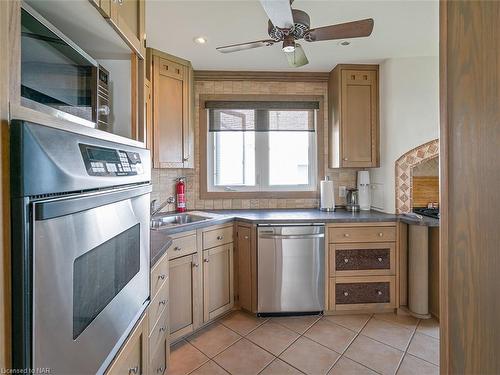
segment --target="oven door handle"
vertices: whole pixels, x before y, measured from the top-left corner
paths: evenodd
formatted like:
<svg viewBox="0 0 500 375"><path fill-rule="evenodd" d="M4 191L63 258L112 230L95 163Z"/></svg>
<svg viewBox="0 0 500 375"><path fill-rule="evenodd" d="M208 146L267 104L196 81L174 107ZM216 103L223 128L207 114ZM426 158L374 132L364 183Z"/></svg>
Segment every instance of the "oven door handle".
<svg viewBox="0 0 500 375"><path fill-rule="evenodd" d="M66 197L39 203L35 203L35 220L40 221L68 215L105 205L125 200L146 194L151 192L152 188L150 184L131 188L122 189L106 192L89 193L84 195L73 198Z"/></svg>

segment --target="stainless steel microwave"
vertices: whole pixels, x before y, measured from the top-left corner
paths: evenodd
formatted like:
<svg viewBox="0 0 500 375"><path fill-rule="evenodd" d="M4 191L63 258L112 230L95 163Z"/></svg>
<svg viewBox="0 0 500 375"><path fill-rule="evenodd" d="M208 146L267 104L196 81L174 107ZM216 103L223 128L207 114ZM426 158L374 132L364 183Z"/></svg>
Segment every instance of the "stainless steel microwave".
<svg viewBox="0 0 500 375"><path fill-rule="evenodd" d="M23 2L21 17L21 102L24 106L91 127L96 127L98 120L98 63L31 7Z"/></svg>

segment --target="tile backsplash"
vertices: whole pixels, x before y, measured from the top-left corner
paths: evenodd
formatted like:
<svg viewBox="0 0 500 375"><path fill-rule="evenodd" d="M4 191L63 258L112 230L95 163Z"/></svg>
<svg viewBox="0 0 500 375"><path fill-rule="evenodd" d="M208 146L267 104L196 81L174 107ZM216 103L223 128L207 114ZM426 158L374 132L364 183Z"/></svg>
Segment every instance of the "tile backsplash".
<svg viewBox="0 0 500 375"><path fill-rule="evenodd" d="M175 196L175 189L176 179L180 177L186 177L186 196L188 209L216 209L283 208L316 208L319 204L319 189L317 199L232 199L202 200L199 196L199 173L200 159L198 143L199 137L199 94L256 94L323 95L325 106L327 102L327 82L273 82L251 81L195 81L195 169L153 169L152 174L153 191L151 198L162 202L171 196ZM345 198L338 197L338 186L354 187L356 183L356 169L328 169L328 153L327 110L324 110L324 145L323 150L325 163L322 167L322 176L327 174L334 183L336 199L336 204L345 204ZM168 207L168 210L173 210L173 207Z"/></svg>

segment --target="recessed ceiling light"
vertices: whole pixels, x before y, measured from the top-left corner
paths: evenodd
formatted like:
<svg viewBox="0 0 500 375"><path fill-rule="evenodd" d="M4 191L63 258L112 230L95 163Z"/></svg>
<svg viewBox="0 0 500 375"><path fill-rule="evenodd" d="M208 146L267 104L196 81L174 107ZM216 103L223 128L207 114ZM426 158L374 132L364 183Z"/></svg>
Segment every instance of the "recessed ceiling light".
<svg viewBox="0 0 500 375"><path fill-rule="evenodd" d="M338 43L340 46L348 46L352 43L350 42L345 40Z"/></svg>
<svg viewBox="0 0 500 375"><path fill-rule="evenodd" d="M207 39L204 37L200 37L202 36L198 37L197 37L192 40L197 44L205 44L207 43Z"/></svg>

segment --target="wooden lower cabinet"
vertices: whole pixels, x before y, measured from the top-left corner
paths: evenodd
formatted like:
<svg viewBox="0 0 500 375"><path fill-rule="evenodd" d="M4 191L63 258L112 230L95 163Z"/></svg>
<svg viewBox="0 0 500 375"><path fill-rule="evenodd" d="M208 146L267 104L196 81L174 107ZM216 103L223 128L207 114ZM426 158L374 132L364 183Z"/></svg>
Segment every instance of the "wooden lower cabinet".
<svg viewBox="0 0 500 375"><path fill-rule="evenodd" d="M149 374L148 362L147 314L144 314L108 369L106 374L111 375L118 375L131 374L129 375L145 374Z"/></svg>
<svg viewBox="0 0 500 375"><path fill-rule="evenodd" d="M199 289L201 273L200 268L200 260L198 254L194 254L174 259L169 261L169 277L170 281L169 294L170 299L169 303L170 309L170 329L171 341L194 331L199 325L199 319L201 299L200 289Z"/></svg>
<svg viewBox="0 0 500 375"><path fill-rule="evenodd" d="M397 228L395 223L356 223L330 225L328 229L328 237L329 241L327 257L328 273L328 311L363 310L390 310L396 308L398 297L397 293L398 265Z"/></svg>
<svg viewBox="0 0 500 375"><path fill-rule="evenodd" d="M233 277L233 243L216 247L203 251L203 290L204 322L207 322L212 319L231 309L234 305L234 297L233 290L234 286Z"/></svg>
<svg viewBox="0 0 500 375"><path fill-rule="evenodd" d="M252 290L253 292L252 284L253 280L252 275L252 238L251 234L253 228L241 225L237 225L237 250L238 256L237 267L238 273L237 277L238 283L238 301L241 308L252 312Z"/></svg>

